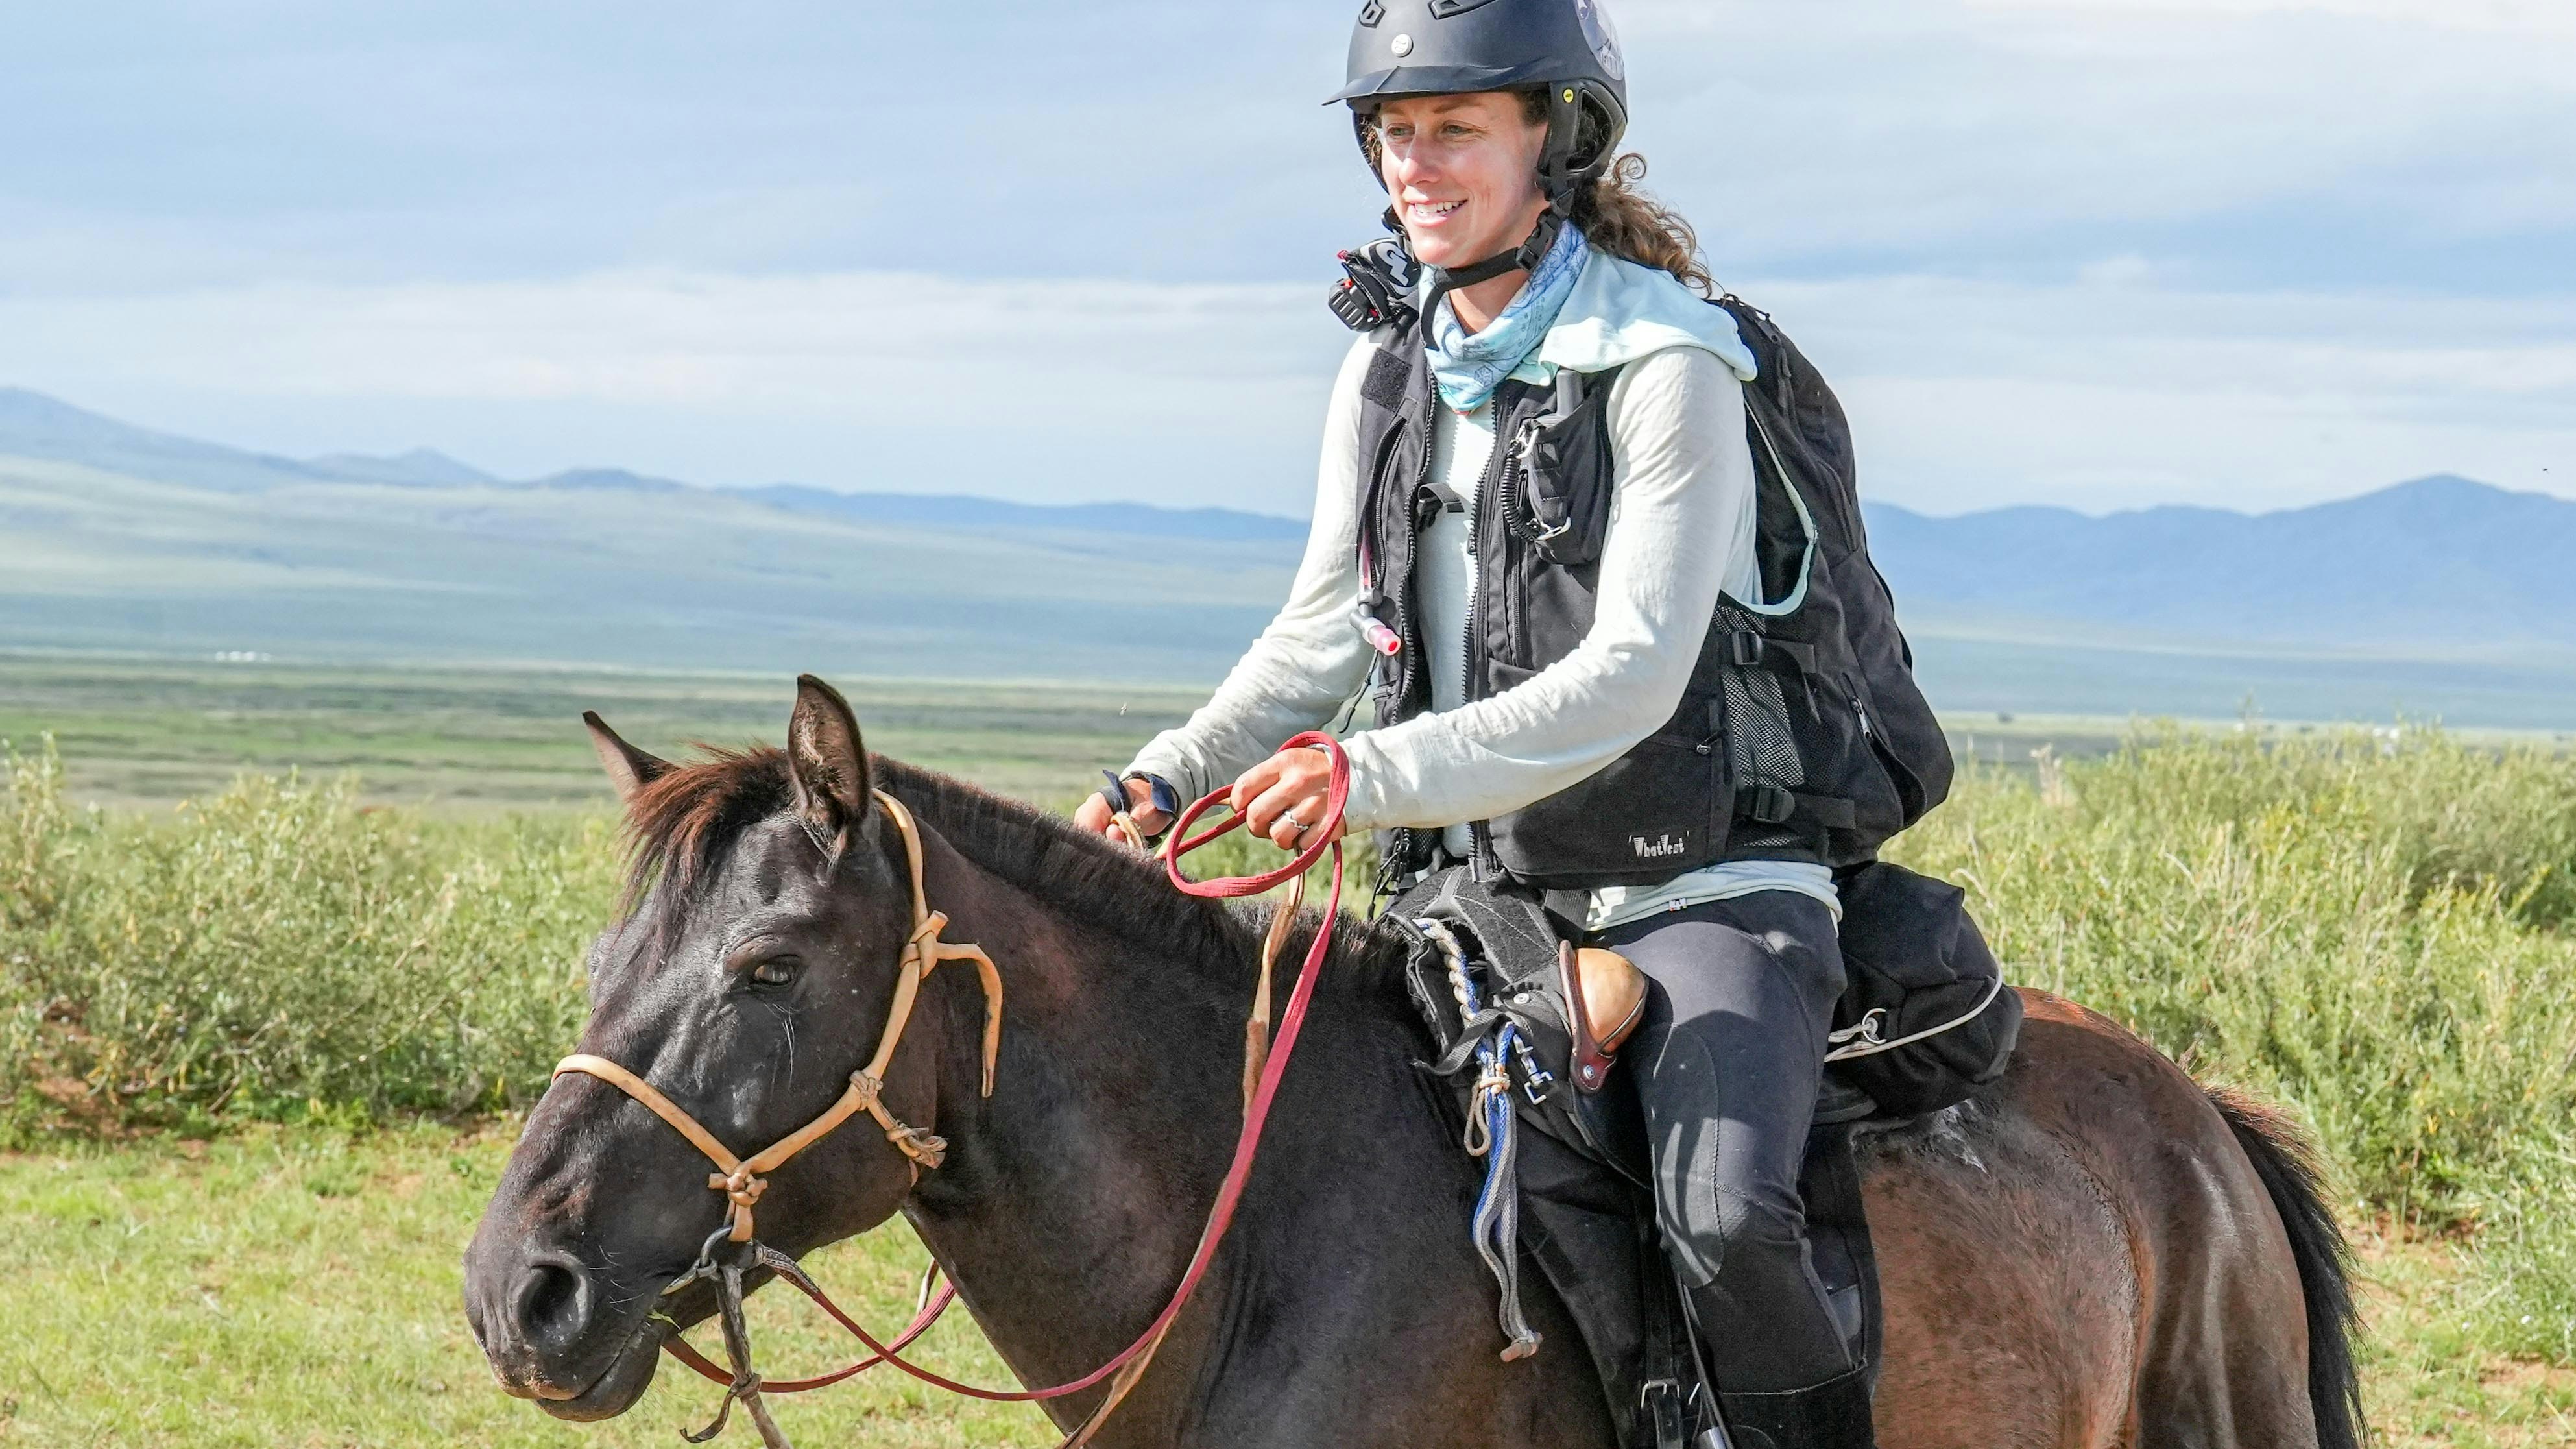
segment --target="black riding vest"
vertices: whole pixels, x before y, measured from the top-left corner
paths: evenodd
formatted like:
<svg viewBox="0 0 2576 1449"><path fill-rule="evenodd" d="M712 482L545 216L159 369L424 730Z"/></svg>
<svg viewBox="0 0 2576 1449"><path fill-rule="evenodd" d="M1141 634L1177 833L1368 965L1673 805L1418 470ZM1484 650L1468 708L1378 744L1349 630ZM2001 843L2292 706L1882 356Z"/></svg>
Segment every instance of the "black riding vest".
<svg viewBox="0 0 2576 1449"><path fill-rule="evenodd" d="M1907 794L1872 743L1867 689L1841 632L1829 557L1810 509L1783 468L1756 442L1757 520L1765 598L1792 602L1760 610L1722 596L1682 699L1664 726L1589 778L1516 811L1473 824L1476 868L1550 890L1650 884L1720 861L1762 859L1842 864L1861 859L1923 809L1923 793ZM1481 700L1511 688L1567 655L1591 629L1614 480L1606 402L1619 371L1585 374L1562 368L1550 386L1505 381L1494 394L1496 444L1474 504L1475 597L1468 602L1465 697ZM1414 573L1420 534L1452 501L1429 475L1436 398L1418 323L1384 338L1361 383L1359 539L1363 608L1395 629L1403 647L1380 663L1372 685L1378 723L1393 724L1425 712L1431 700ZM1380 839L1391 874L1430 865L1438 833L1398 829Z"/></svg>

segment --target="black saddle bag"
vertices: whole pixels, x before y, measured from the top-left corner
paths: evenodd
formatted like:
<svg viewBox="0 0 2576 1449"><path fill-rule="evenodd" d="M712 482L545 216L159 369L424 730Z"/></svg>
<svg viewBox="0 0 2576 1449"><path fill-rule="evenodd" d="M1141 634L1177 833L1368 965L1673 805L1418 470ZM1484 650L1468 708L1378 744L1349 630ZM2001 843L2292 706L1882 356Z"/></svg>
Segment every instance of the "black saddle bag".
<svg viewBox="0 0 2576 1449"><path fill-rule="evenodd" d="M1540 897L1511 887L1476 882L1467 866L1435 873L1400 896L1384 914L1414 934L1417 942L1407 969L1407 986L1435 1041L1435 1058L1448 1058L1445 1074L1463 1106L1473 1073L1465 1069L1462 1010L1453 998L1444 958L1413 924L1422 918L1439 922L1452 932L1478 971L1482 1010L1511 1020L1522 1043L1509 1064L1521 1117L1538 1130L1614 1168L1641 1187L1646 1183L1644 1129L1631 1092L1576 1092L1571 1080L1572 1032L1559 964L1559 943L1572 935L1568 924L1549 912Z"/></svg>
<svg viewBox="0 0 2576 1449"><path fill-rule="evenodd" d="M2022 1004L1968 911L1961 888L1886 862L1871 862L1839 873L1836 884L1843 911L1839 934L1848 983L1836 1010L1828 1071L1869 1095L1884 1116L1908 1119L1943 1110L2000 1076L2008 1065L2023 1015Z"/></svg>
<svg viewBox="0 0 2576 1449"><path fill-rule="evenodd" d="M1843 911L1839 934L1848 983L1835 1011L1822 1120L1921 1117L1953 1105L2004 1073L2017 1040L2023 1007L1954 885L1887 862L1872 862L1839 872L1836 881ZM1463 866L1431 876L1401 896L1386 913L1402 923L1428 916L1451 925L1486 974L1484 1007L1513 1019L1529 1051L1513 1065L1526 1117L1541 1131L1586 1151L1642 1182L1642 1131L1626 1092L1576 1093L1568 1071L1571 1039L1556 950L1571 928L1536 896L1474 880ZM1456 1047L1460 1022L1439 958L1426 944L1416 952L1407 981L1442 1054Z"/></svg>

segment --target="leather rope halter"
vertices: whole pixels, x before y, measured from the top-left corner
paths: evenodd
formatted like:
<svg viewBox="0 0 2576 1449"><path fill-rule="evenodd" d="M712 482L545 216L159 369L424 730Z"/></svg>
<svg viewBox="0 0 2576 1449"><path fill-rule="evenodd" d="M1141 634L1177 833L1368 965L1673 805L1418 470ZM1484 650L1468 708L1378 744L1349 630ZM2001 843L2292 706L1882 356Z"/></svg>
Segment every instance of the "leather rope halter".
<svg viewBox="0 0 2576 1449"><path fill-rule="evenodd" d="M880 1100L884 1078L911 1018L924 976L948 960L976 961L988 1004L982 1047L981 1094L991 1096L1002 1021L1003 991L997 966L981 947L941 941L948 917L927 907L923 858L917 826L906 807L884 791L872 793L902 836L908 861L914 926L903 950L890 1013L871 1061L850 1075L848 1090L830 1107L800 1129L747 1159L738 1159L707 1129L648 1083L615 1062L587 1054L569 1055L556 1065L553 1075L581 1072L615 1085L674 1128L717 1165L708 1188L725 1193L732 1206L731 1242L746 1243L754 1237L754 1208L767 1186L764 1176L863 1110L873 1117L889 1139L910 1160L915 1181L922 1167L937 1168L945 1158L946 1142L930 1132L901 1123Z"/></svg>
<svg viewBox="0 0 2576 1449"><path fill-rule="evenodd" d="M1289 893L1265 933L1254 1003L1246 1027L1244 1120L1227 1170L1183 1276L1165 1307L1129 1346L1084 1377L1042 1389L994 1390L967 1385L909 1362L900 1351L922 1335L955 1298L953 1284L923 1302L912 1322L890 1342L881 1341L831 1300L796 1261L753 1239L753 1209L766 1188L765 1174L864 1110L908 1158L913 1178L943 1161L946 1143L895 1118L880 1100L883 1076L912 1014L922 978L946 960L977 961L988 1003L982 1050L981 1094L992 1095L1004 1000L998 969L981 947L941 942L948 918L927 904L920 832L908 810L884 791L872 792L896 823L907 852L915 925L903 953L890 1017L869 1065L852 1074L847 1092L813 1122L748 1159L737 1159L702 1125L648 1083L612 1061L582 1053L566 1057L554 1072L588 1074L619 1088L678 1131L718 1167L707 1182L731 1203L730 1226L708 1236L697 1265L662 1291L666 1296L704 1277L717 1284L721 1327L734 1368L729 1376L673 1331L662 1346L695 1371L728 1389L718 1416L706 1429L684 1437L701 1444L721 1433L736 1402L743 1403L768 1449L792 1449L763 1402L763 1394L817 1389L885 1363L932 1386L991 1402L1043 1402L1108 1384L1110 1390L1059 1449L1088 1444L1138 1380L1204 1277L1239 1205L1267 1120L1328 952L1344 882L1344 854L1338 835L1351 783L1347 758L1331 736L1310 730L1281 747L1323 749L1332 760L1325 814L1307 833L1317 840L1273 872L1192 882L1180 872L1180 857L1244 825L1240 814L1187 839L1188 826L1227 798L1216 791L1184 808L1157 855L1175 889L1205 898L1245 898L1285 884ZM872 1356L831 1374L769 1385L753 1370L742 1308L743 1278L754 1267L766 1268L795 1286L868 1349ZM1273 963L1286 942L1303 890L1303 875L1329 852L1332 859L1330 895L1274 1034L1270 1030ZM719 1237L744 1245L748 1262L716 1263L712 1256Z"/></svg>

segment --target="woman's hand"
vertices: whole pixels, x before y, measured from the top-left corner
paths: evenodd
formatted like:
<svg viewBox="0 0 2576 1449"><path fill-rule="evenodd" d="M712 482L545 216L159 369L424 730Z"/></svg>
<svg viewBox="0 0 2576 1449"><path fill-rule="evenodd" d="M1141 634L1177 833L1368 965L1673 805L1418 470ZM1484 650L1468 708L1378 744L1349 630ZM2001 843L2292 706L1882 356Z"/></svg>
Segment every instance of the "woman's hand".
<svg viewBox="0 0 2576 1449"><path fill-rule="evenodd" d="M1152 803L1152 786L1142 778L1129 778L1122 782L1127 793L1130 817L1149 838L1160 833L1170 824L1169 817ZM1076 827L1082 831L1107 835L1126 844L1125 837L1117 824L1107 801L1096 791L1084 799L1074 817Z"/></svg>
<svg viewBox="0 0 2576 1449"><path fill-rule="evenodd" d="M1286 850L1297 850L1322 841L1306 838L1323 820L1331 773L1331 758L1319 749L1297 748L1282 751L1243 774L1231 789L1230 803L1247 817L1247 829ZM1334 832L1322 840L1338 838L1341 828L1336 821Z"/></svg>

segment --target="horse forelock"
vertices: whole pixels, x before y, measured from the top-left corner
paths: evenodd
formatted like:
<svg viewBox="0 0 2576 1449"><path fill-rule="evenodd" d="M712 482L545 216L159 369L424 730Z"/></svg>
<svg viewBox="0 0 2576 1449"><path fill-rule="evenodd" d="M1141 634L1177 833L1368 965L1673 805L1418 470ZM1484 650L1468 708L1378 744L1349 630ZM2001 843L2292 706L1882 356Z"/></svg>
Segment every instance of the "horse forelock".
<svg viewBox="0 0 2576 1449"><path fill-rule="evenodd" d="M960 854L1063 917L1089 926L1151 956L1190 963L1232 989L1248 979L1259 939L1258 923L1227 903L1185 895L1169 886L1161 863L1036 808L937 772L872 753L869 763L872 784L899 799ZM700 756L643 785L629 803L624 832L630 853L624 906L631 911L657 888L667 926L713 875L746 829L793 807L794 787L786 752L764 744L732 749L699 744ZM1401 1001L1400 946L1392 936L1346 913L1335 925L1334 967L1324 983L1331 989ZM1310 910L1298 933L1302 943L1321 915Z"/></svg>
<svg viewBox="0 0 2576 1449"><path fill-rule="evenodd" d="M794 795L786 753L774 746L756 745L736 749L700 744L700 758L681 765L641 786L629 801L624 829L629 858L622 909L631 911L659 884L666 902L691 898L747 827L790 806Z"/></svg>

